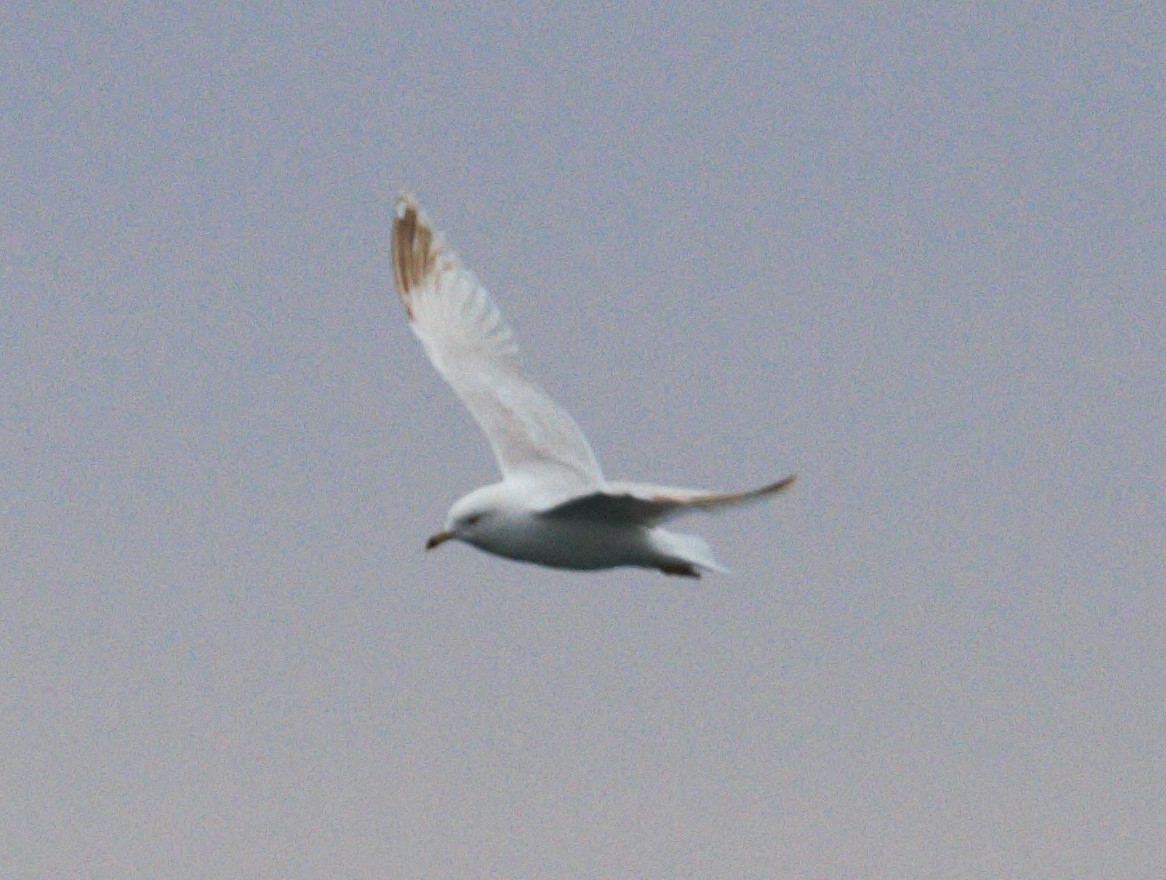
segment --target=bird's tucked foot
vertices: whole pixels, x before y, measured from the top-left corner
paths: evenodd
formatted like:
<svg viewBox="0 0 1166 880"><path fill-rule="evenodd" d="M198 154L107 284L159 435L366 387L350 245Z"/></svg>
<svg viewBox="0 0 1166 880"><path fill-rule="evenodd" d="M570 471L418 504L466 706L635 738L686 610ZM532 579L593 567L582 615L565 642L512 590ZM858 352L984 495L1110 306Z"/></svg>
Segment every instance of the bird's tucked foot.
<svg viewBox="0 0 1166 880"><path fill-rule="evenodd" d="M666 575L687 577L699 579L701 576L699 570L693 565L689 563L668 563L660 565L659 570Z"/></svg>

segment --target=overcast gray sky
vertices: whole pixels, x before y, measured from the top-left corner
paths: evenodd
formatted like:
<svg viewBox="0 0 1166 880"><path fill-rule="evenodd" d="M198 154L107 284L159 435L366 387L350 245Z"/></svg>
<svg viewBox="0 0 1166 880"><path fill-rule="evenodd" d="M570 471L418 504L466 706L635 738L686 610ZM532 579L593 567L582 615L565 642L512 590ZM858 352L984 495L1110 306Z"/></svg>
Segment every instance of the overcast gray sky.
<svg viewBox="0 0 1166 880"><path fill-rule="evenodd" d="M0 579L0 873L11 878L608 878L1161 878L1166 870L1166 83L1161 5L818 4L789 11L721 3L563 12L418 4L243 13L161 3L82 13L70 4L10 4L4 13L0 143ZM496 476L486 443L411 336L392 286L388 255L392 199L411 189L508 314L534 373L585 427L608 475L730 489L799 472L797 488L769 504L684 524L705 534L734 573L690 583L630 569L584 576L510 563L457 544L421 552L452 500Z"/></svg>

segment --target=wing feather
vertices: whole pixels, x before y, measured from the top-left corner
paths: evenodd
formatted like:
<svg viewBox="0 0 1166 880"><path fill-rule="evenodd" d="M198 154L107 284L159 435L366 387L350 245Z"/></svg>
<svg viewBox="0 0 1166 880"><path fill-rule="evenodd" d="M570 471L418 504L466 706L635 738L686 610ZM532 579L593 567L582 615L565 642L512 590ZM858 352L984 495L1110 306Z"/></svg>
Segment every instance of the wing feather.
<svg viewBox="0 0 1166 880"><path fill-rule="evenodd" d="M795 482L796 474L759 488L741 492L721 492L680 488L637 483L611 482L603 489L578 496L542 511L544 516L571 519L584 519L652 525L686 512L697 510L709 511L758 501L787 489Z"/></svg>
<svg viewBox="0 0 1166 880"><path fill-rule="evenodd" d="M580 492L602 485L603 478L591 447L575 420L527 375L511 331L489 294L432 227L414 198L405 194L397 200L392 235L392 263L398 291L413 330L434 365L470 411L488 439L504 477L520 477L552 482L566 492Z"/></svg>

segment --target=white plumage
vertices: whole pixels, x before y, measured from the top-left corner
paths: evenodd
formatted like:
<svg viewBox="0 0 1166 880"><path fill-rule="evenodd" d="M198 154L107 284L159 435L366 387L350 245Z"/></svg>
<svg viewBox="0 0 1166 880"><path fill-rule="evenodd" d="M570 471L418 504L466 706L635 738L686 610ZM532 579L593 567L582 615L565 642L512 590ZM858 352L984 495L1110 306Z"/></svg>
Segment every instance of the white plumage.
<svg viewBox="0 0 1166 880"><path fill-rule="evenodd" d="M701 570L723 570L701 537L668 532L657 524L686 510L709 510L757 500L789 488L793 476L753 491L728 493L606 481L585 435L573 419L526 374L510 330L486 289L447 246L410 195L397 199L392 236L392 261L398 289L412 328L432 362L473 415L488 439L502 472L503 481L474 490L452 506L444 528L427 541L427 550L454 538L500 556L561 568L596 569L624 566L654 567L668 574L698 577Z"/></svg>

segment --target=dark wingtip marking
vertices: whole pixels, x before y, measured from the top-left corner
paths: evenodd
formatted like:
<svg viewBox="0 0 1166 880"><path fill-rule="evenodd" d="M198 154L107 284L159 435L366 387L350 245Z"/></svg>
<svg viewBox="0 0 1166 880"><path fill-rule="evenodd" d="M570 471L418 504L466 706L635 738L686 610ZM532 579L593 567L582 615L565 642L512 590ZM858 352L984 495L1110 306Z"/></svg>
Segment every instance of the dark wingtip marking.
<svg viewBox="0 0 1166 880"><path fill-rule="evenodd" d="M391 241L391 259L396 283L401 300L410 319L412 319L411 293L433 270L436 264L437 253L434 247L434 234L416 200L411 194L403 194L396 200Z"/></svg>
<svg viewBox="0 0 1166 880"><path fill-rule="evenodd" d="M758 490L759 495L771 494L783 491L793 485L797 478L797 474L792 474L770 485Z"/></svg>

